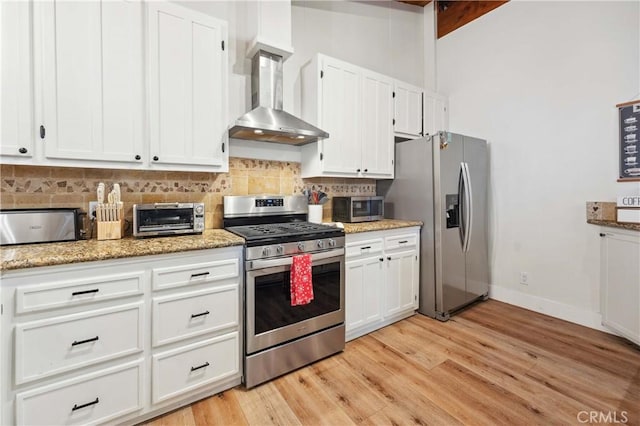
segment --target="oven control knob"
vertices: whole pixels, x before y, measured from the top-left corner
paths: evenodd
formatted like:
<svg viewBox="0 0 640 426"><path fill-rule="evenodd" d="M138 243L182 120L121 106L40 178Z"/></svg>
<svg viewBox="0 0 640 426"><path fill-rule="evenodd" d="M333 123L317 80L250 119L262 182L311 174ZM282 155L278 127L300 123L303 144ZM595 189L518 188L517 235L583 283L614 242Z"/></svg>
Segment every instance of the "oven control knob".
<svg viewBox="0 0 640 426"><path fill-rule="evenodd" d="M276 253L279 255L283 254L284 250L284 247L282 245L278 245L277 247L276 245Z"/></svg>
<svg viewBox="0 0 640 426"><path fill-rule="evenodd" d="M317 247L321 249L324 248L324 241L320 240L318 240L317 243Z"/></svg>
<svg viewBox="0 0 640 426"><path fill-rule="evenodd" d="M271 248L269 247L264 247L262 251L262 255L265 256L269 256L271 253Z"/></svg>
<svg viewBox="0 0 640 426"><path fill-rule="evenodd" d="M204 213L204 206L202 205L197 205L195 208L195 210L196 214L201 215Z"/></svg>
<svg viewBox="0 0 640 426"><path fill-rule="evenodd" d="M299 251L304 251L305 247L305 244L303 242L299 242L297 246Z"/></svg>
<svg viewBox="0 0 640 426"><path fill-rule="evenodd" d="M336 241L333 239L329 239L328 241L328 245L331 247L335 247L336 245Z"/></svg>

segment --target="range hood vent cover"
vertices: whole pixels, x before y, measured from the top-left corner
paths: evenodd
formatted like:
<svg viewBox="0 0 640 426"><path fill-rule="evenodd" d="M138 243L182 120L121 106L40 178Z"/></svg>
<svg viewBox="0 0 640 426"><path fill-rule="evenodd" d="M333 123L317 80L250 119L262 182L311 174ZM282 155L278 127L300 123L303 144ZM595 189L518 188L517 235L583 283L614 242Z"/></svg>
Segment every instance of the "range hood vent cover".
<svg viewBox="0 0 640 426"><path fill-rule="evenodd" d="M329 137L328 133L282 110L283 96L282 71L283 57L263 50L259 50L255 55L252 61L252 110L238 118L233 126L229 130L229 137L233 138L294 145L302 145L315 142L319 139Z"/></svg>

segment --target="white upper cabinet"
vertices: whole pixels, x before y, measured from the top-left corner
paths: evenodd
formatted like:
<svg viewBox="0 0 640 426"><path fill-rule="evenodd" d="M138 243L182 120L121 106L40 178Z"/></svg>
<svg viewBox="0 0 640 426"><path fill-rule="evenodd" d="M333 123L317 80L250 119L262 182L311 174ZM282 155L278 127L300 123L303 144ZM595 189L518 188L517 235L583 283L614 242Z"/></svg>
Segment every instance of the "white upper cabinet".
<svg viewBox="0 0 640 426"><path fill-rule="evenodd" d="M32 57L30 51L32 37L31 32L31 2L3 1L0 4L1 75L0 92L1 102L0 109L1 113L0 122L0 155L15 157L14 161L29 161L33 154L34 131L33 108Z"/></svg>
<svg viewBox="0 0 640 426"><path fill-rule="evenodd" d="M424 136L432 135L439 131L448 131L448 104L447 99L443 96L432 92L424 91Z"/></svg>
<svg viewBox="0 0 640 426"><path fill-rule="evenodd" d="M408 138L417 138L423 136L423 89L397 80L394 83L394 132L396 136Z"/></svg>
<svg viewBox="0 0 640 426"><path fill-rule="evenodd" d="M322 55L317 55L302 68L301 85L302 113L304 119L329 133L329 138L302 147L302 177L325 176L346 177L393 178L393 161L394 155L393 142L393 80L387 77L342 61Z"/></svg>
<svg viewBox="0 0 640 426"><path fill-rule="evenodd" d="M201 170L226 171L228 167L227 130L227 50L225 46L227 31L226 23L201 13L174 4L151 2L147 4L148 10L148 28L150 156L152 168L175 169L174 165L204 166Z"/></svg>
<svg viewBox="0 0 640 426"><path fill-rule="evenodd" d="M360 166L360 155L359 132L361 86L358 68L346 63L335 60L325 60L321 74L321 95L317 99L320 103L320 116L319 127L329 133L330 137L320 142L322 146L324 172L332 173L353 174Z"/></svg>
<svg viewBox="0 0 640 426"><path fill-rule="evenodd" d="M63 159L142 163L143 133L143 87L142 80L143 64L142 31L143 25L142 2L119 0L79 2L49 0L35 2L36 72L41 82L42 99L39 111L43 128L39 136L44 137L45 155L46 159Z"/></svg>
<svg viewBox="0 0 640 426"><path fill-rule="evenodd" d="M394 170L393 164L394 154L393 125L393 81L388 77L368 71L363 72L362 115L361 135L362 139L361 150L362 176L384 178L393 176Z"/></svg>

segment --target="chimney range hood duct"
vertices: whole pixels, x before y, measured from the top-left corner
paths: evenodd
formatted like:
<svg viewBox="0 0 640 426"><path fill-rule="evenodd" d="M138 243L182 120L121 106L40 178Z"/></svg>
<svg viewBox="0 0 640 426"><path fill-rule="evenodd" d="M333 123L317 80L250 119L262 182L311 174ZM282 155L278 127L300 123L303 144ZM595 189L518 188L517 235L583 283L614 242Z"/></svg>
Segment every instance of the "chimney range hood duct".
<svg viewBox="0 0 640 426"><path fill-rule="evenodd" d="M260 49L255 55L252 61L252 110L238 118L233 126L229 130L229 137L233 138L294 145L302 145L315 142L320 138L329 138L328 133L282 110L283 100L282 67L283 57Z"/></svg>

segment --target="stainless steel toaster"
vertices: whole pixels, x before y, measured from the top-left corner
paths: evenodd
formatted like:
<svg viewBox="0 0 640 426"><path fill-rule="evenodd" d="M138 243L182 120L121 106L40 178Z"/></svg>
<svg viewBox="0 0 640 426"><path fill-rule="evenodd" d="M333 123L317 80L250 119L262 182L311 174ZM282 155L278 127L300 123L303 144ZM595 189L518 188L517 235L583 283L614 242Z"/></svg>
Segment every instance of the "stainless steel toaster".
<svg viewBox="0 0 640 426"><path fill-rule="evenodd" d="M84 234L82 217L86 214L79 208L44 208L42 209L16 209L0 210L0 245L8 245L49 242L72 241L81 239Z"/></svg>

